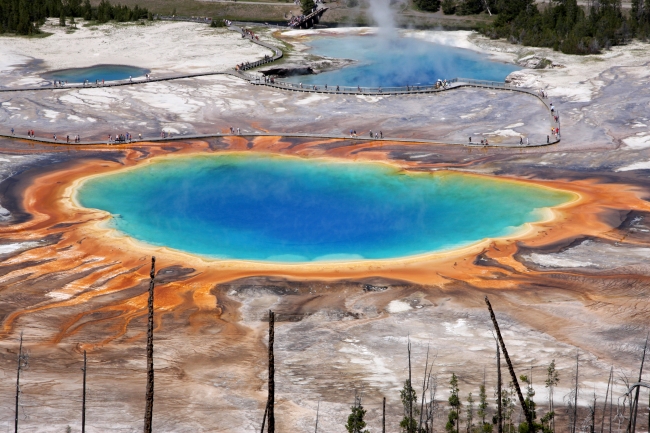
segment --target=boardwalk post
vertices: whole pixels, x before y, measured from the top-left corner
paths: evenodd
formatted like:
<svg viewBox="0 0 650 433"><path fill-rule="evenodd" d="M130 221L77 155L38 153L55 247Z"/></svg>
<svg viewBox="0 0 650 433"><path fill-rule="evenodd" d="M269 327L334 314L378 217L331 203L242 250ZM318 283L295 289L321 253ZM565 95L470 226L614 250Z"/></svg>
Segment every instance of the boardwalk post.
<svg viewBox="0 0 650 433"><path fill-rule="evenodd" d="M152 433L153 402L154 400L154 377L153 354L153 340L154 318L154 289L155 267L155 257L152 256L150 276L150 281L148 293L148 318L147 341L147 370L146 401L144 425L144 433Z"/></svg>
<svg viewBox="0 0 650 433"><path fill-rule="evenodd" d="M534 425L531 412L527 406L519 385L517 377L515 373L504 342L501 335L497 320L493 311L491 305L487 296L485 296L485 301L488 307L493 324L505 359L506 360L511 377L519 398L521 406L524 411L529 428L529 433L534 433L535 426Z"/></svg>
<svg viewBox="0 0 650 433"><path fill-rule="evenodd" d="M82 404L82 420L81 433L85 433L85 425L86 403L86 379L87 363L86 352L84 349L84 362L82 370L83 372L83 381Z"/></svg>
<svg viewBox="0 0 650 433"><path fill-rule="evenodd" d="M268 418L268 424L267 433L275 433L274 403L274 355L273 351L274 339L274 312L269 309L269 330L268 353L269 370L268 375L268 400L267 404Z"/></svg>

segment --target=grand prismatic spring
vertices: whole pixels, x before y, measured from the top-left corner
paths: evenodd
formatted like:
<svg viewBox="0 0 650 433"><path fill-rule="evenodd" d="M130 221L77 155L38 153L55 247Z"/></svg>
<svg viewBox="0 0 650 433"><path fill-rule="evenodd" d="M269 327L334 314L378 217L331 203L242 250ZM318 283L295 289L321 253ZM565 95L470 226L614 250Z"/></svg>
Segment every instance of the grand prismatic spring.
<svg viewBox="0 0 650 433"><path fill-rule="evenodd" d="M123 0L122 4L0 0L0 378L0 432L261 432L302 432L499 433L499 393L503 433L647 433L647 390L628 389L638 380L643 388L650 379L641 365L649 323L650 245L650 51L640 2L573 4L498 3L455 0L434 13L435 2L331 2L315 6L281 2L222 2ZM519 397L516 386L537 405L532 429ZM497 359L497 329L485 301L488 297L501 338Z"/></svg>
<svg viewBox="0 0 650 433"><path fill-rule="evenodd" d="M78 194L80 205L109 211L113 217L110 224L120 231L145 242L218 258L296 262L319 260L383 259L429 253L466 245L490 237L500 237L516 232L525 223L544 219L544 209L570 201L570 194L528 185L454 173L408 174L388 165L323 162L282 157L263 157L238 154L233 156L172 158L122 173L94 178L84 183Z"/></svg>

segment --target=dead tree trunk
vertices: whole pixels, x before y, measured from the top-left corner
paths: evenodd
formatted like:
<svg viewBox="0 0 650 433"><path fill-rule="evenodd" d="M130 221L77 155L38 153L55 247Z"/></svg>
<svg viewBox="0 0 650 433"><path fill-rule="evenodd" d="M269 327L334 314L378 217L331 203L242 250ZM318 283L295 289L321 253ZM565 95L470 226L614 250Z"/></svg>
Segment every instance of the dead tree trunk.
<svg viewBox="0 0 650 433"><path fill-rule="evenodd" d="M85 433L85 426L86 404L86 379L87 363L86 352L84 349L84 362L82 370L83 372L83 381L82 404L82 420L81 433Z"/></svg>
<svg viewBox="0 0 650 433"><path fill-rule="evenodd" d="M144 422L144 433L152 433L153 404L154 400L154 377L153 354L154 306L154 301L155 257L152 257L150 275L150 281L148 293L148 317L147 340L147 375L146 396L145 400L146 404Z"/></svg>
<svg viewBox="0 0 650 433"><path fill-rule="evenodd" d="M501 335L497 320L487 296L485 296L485 301L488 307L493 324L506 361L514 385L517 392L522 409L524 411L529 428L529 433L534 433L535 426L534 425L531 411L528 408L520 388L517 377L515 373L505 345Z"/></svg>
<svg viewBox="0 0 650 433"><path fill-rule="evenodd" d="M268 424L267 433L275 433L274 403L274 354L273 350L274 340L274 312L269 311L269 330L268 353L269 370L268 375L268 400L267 404L268 412Z"/></svg>
<svg viewBox="0 0 650 433"><path fill-rule="evenodd" d="M497 399L498 397L497 406L497 415L498 429L498 433L503 433L502 400L502 380L500 360L500 349L498 341L496 341L496 348L497 370Z"/></svg>
<svg viewBox="0 0 650 433"><path fill-rule="evenodd" d="M604 424L605 416L607 408L609 394L611 381L612 381L613 369L613 365L610 370L610 374L608 380L604 405L601 420L601 426L600 433L604 433Z"/></svg>
<svg viewBox="0 0 650 433"><path fill-rule="evenodd" d="M635 433L637 413L638 413L638 405L639 401L640 387L636 388L633 410L630 412L631 416L631 433ZM644 364L645 356L647 348L648 337L647 336L644 348L642 358L639 375L638 382L641 382Z"/></svg>
<svg viewBox="0 0 650 433"><path fill-rule="evenodd" d="M266 421L267 417L268 409L268 400L266 405L264 414L263 419L262 425L260 433L263 433L264 431Z"/></svg>
<svg viewBox="0 0 650 433"><path fill-rule="evenodd" d="M20 374L22 366L23 360L22 350L23 340L23 335L21 331L20 340L19 351L17 365L17 379L16 384L15 407L15 433L19 432L18 431L19 405L20 383Z"/></svg>
<svg viewBox="0 0 650 433"><path fill-rule="evenodd" d="M408 394L409 402L409 421L407 433L412 433L413 413L413 404L411 396L412 391L413 387L412 386L411 363L411 350L410 337L409 339L407 348L408 350L408 357L409 377L408 381L409 389L408 388L409 396Z"/></svg>
<svg viewBox="0 0 650 433"><path fill-rule="evenodd" d="M382 416L382 433L386 433L385 418L386 399L387 398L383 397Z"/></svg>
<svg viewBox="0 0 650 433"><path fill-rule="evenodd" d="M578 388L579 380L579 352L577 352L576 359L576 375L575 380L574 399L573 416L572 429L572 433L576 433L577 411L577 406L579 387Z"/></svg>

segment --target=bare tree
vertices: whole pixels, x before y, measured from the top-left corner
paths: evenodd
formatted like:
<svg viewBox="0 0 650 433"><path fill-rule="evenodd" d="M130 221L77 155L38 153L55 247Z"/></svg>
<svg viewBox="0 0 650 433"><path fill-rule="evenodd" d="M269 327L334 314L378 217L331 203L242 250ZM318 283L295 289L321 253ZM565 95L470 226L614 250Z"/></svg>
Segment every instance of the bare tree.
<svg viewBox="0 0 650 433"><path fill-rule="evenodd" d="M636 423L638 408L639 395L640 391L640 387L637 387L635 393L634 399L631 403L630 410L630 425L629 430L631 433L635 433ZM644 346L640 368L638 381L636 382L641 382L646 352L647 349L648 337L646 337L645 345Z"/></svg>
<svg viewBox="0 0 650 433"><path fill-rule="evenodd" d="M153 354L154 306L155 257L152 257L150 276L150 281L148 293L148 317L147 340L147 374L146 397L146 402L144 422L144 433L152 433L153 404L154 398L154 377Z"/></svg>
<svg viewBox="0 0 650 433"><path fill-rule="evenodd" d="M82 428L80 432L85 433L85 426L86 404L86 381L87 363L86 352L84 349L84 358L82 372L83 370L83 381L82 404Z"/></svg>
<svg viewBox="0 0 650 433"><path fill-rule="evenodd" d="M608 382L607 386L606 393L601 420L601 426L600 433L604 433L604 424L608 401L610 390L610 388L613 376L613 365L610 370L610 373L608 378ZM611 417L610 419L610 431L611 429ZM610 410L611 412L611 408L610 406Z"/></svg>
<svg viewBox="0 0 650 433"><path fill-rule="evenodd" d="M20 342L18 355L17 362L17 378L16 383L15 406L15 433L19 432L18 431L19 413L20 379L20 374L23 369L26 368L28 362L29 356L23 353L23 334L21 331L20 338Z"/></svg>
<svg viewBox="0 0 650 433"><path fill-rule="evenodd" d="M485 301L488 307L493 324L502 350L512 379L512 382L516 390L521 406L524 411L529 428L529 433L534 433L535 427L533 422L532 411L529 410L527 406L520 387L512 364L499 329L498 323L487 296L485 296Z"/></svg>
<svg viewBox="0 0 650 433"><path fill-rule="evenodd" d="M269 370L268 375L268 397L267 406L268 426L267 433L275 433L274 400L274 353L273 349L274 343L274 328L275 316L273 311L269 310L269 330L268 353Z"/></svg>

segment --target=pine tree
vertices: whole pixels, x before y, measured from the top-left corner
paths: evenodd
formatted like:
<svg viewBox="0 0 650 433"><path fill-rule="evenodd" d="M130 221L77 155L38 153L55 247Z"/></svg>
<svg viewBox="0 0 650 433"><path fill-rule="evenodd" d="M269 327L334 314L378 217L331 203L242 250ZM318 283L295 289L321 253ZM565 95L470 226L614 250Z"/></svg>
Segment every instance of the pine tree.
<svg viewBox="0 0 650 433"><path fill-rule="evenodd" d="M417 397L416 392L411 385L410 380L407 379L404 383L404 387L400 392L400 396L404 411L404 417L400 423L401 430L405 433L416 433L417 427L417 423L416 418L419 414L419 410L417 406ZM413 413L413 418L410 415L412 407Z"/></svg>
<svg viewBox="0 0 650 433"><path fill-rule="evenodd" d="M348 433L368 433L368 430L362 430L366 427L366 423L364 420L365 415L367 411L363 407L361 403L361 397L357 397L355 394L355 404L351 408L351 413L348 417L347 421L346 426Z"/></svg>
<svg viewBox="0 0 650 433"><path fill-rule="evenodd" d="M84 2L82 8L82 14L84 19L88 21L92 20L92 8L89 0L84 0Z"/></svg>
<svg viewBox="0 0 650 433"><path fill-rule="evenodd" d="M459 415L461 406L461 402L459 396L458 380L456 375L453 372L449 383L450 385L450 395L448 401L450 406L450 410L448 416L448 420L445 427L448 433L459 433L459 426L460 422Z"/></svg>
<svg viewBox="0 0 650 433"><path fill-rule="evenodd" d="M559 383L559 377L558 373L556 369L555 360L552 360L547 369L547 377L545 381L545 385L548 389L549 401L549 411L542 421L548 422L548 427L555 431L554 407L553 394L555 386Z"/></svg>
<svg viewBox="0 0 650 433"><path fill-rule="evenodd" d="M474 411L474 400L472 396L472 393L470 392L467 399L466 416L466 421L467 433L472 433L473 429Z"/></svg>
<svg viewBox="0 0 650 433"><path fill-rule="evenodd" d="M60 11L59 21L59 25L63 27L67 26L66 25L65 11L62 7Z"/></svg>
<svg viewBox="0 0 650 433"><path fill-rule="evenodd" d="M418 9L429 12L437 12L440 8L441 4L440 0L415 0L415 5L416 5Z"/></svg>
<svg viewBox="0 0 650 433"><path fill-rule="evenodd" d="M306 15L310 13L316 6L314 0L300 0L301 7L302 13Z"/></svg>
<svg viewBox="0 0 650 433"><path fill-rule="evenodd" d="M486 390L484 383L480 387L479 402L477 414L481 419L480 433L491 433L493 429L493 425L491 423L487 423L486 420L488 406Z"/></svg>

